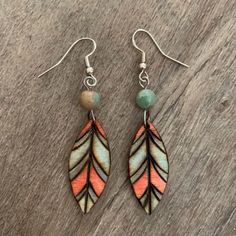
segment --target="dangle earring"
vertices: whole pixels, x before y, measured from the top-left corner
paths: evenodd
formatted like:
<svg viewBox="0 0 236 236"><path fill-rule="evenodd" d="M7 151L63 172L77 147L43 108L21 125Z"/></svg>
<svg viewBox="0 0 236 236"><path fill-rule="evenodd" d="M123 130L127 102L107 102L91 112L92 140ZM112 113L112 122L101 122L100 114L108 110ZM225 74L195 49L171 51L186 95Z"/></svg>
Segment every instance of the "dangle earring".
<svg viewBox="0 0 236 236"><path fill-rule="evenodd" d="M143 123L137 132L133 140L129 157L129 177L136 197L141 205L148 214L151 214L158 204L162 197L167 183L169 171L169 165L167 153L165 146L161 137L151 121L149 117L149 109L156 103L156 96L152 90L148 89L149 82L149 77L146 68L146 55L144 51L138 47L135 41L135 35L139 32L144 32L151 38L157 48L163 56L183 66L188 67L189 66L165 54L153 37L149 32L143 29L138 29L133 33L132 40L133 46L142 53L141 62L139 66L141 71L139 75L139 83L143 89L138 94L136 98L136 102L139 107L144 110L144 118Z"/></svg>
<svg viewBox="0 0 236 236"><path fill-rule="evenodd" d="M83 81L86 90L81 93L80 98L80 105L88 111L88 121L77 137L71 152L69 160L69 176L72 192L83 213L88 213L101 195L105 187L110 171L110 153L108 141L104 130L94 114L94 109L97 108L100 102L100 95L96 92L90 89L97 84L97 80L93 74L93 69L90 65L89 58L94 52L96 49L96 42L90 38L81 38L74 42L60 60L53 66L38 76L39 78L60 64L75 45L82 40L90 40L93 44L93 48L92 52L85 56L86 74L87 74Z"/></svg>

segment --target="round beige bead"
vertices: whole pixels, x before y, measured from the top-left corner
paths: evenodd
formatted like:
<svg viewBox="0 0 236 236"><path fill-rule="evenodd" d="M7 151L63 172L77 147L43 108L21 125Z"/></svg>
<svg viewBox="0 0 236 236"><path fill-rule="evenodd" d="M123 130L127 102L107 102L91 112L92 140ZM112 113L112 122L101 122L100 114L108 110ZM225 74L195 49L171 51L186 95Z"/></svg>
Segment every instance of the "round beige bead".
<svg viewBox="0 0 236 236"><path fill-rule="evenodd" d="M88 110L92 110L98 107L100 103L100 96L97 92L91 91L85 90L87 91L83 91L80 96L80 103L82 107Z"/></svg>

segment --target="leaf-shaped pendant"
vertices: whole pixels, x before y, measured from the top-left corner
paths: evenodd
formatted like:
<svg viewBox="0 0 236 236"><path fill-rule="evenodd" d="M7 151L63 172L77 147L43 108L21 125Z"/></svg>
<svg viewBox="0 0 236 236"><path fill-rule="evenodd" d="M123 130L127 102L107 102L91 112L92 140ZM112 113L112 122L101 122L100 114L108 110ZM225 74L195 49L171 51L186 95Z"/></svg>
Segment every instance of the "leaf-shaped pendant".
<svg viewBox="0 0 236 236"><path fill-rule="evenodd" d="M80 133L78 139L76 140L70 156L69 163L69 175L72 191L79 205L84 213L88 213L92 207L97 201L101 195L105 187L110 171L110 154L109 147L105 132L99 122L96 120L91 119L84 127Z"/></svg>
<svg viewBox="0 0 236 236"><path fill-rule="evenodd" d="M148 120L147 120L146 124L141 126L141 127L137 132L134 138L131 149L130 153L129 162L129 175L132 185L135 194L141 205L148 214L151 214L161 199L165 189L168 178L168 174L169 168L168 158L164 144L159 134L153 124Z"/></svg>

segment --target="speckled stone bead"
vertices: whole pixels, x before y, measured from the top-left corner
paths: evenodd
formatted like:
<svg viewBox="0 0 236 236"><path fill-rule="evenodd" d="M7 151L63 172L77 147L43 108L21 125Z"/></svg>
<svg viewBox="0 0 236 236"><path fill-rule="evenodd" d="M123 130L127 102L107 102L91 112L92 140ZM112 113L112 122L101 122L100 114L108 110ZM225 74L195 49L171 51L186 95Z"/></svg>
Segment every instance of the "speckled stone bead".
<svg viewBox="0 0 236 236"><path fill-rule="evenodd" d="M147 109L154 105L156 101L156 96L152 90L148 89L144 89L142 90L141 90L138 94L136 98L136 102L139 107L143 109Z"/></svg>
<svg viewBox="0 0 236 236"><path fill-rule="evenodd" d="M100 105L100 96L97 92L91 91L85 90L87 91L83 91L80 96L80 103L82 107L88 110L92 110L96 108Z"/></svg>

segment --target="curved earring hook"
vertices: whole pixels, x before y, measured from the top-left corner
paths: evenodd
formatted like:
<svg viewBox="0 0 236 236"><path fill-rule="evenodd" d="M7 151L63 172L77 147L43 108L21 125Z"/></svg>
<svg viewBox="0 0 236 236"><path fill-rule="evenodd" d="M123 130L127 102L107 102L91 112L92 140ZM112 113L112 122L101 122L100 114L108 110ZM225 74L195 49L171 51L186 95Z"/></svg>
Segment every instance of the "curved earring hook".
<svg viewBox="0 0 236 236"><path fill-rule="evenodd" d="M93 45L93 49L90 53L85 56L85 64L87 68L91 68L89 60L89 56L91 56L95 51L97 47L95 40L91 39L93 38L83 37L85 38L81 38L75 41L69 48L60 60L54 65L39 75L38 74L38 78L39 78L50 71L56 67L60 64L62 63L62 62L68 54L74 47L76 44L83 40L88 40L92 41Z"/></svg>
<svg viewBox="0 0 236 236"><path fill-rule="evenodd" d="M177 60L171 57L164 53L160 47L157 42L154 38L151 33L146 30L142 29L137 29L132 36L132 42L134 47L142 53L142 63L145 63L146 61L146 55L144 51L145 50L143 50L137 46L136 42L135 41L135 35L139 32L143 32L145 33L150 37L157 48L163 56L179 64L188 68L189 67L188 65Z"/></svg>

